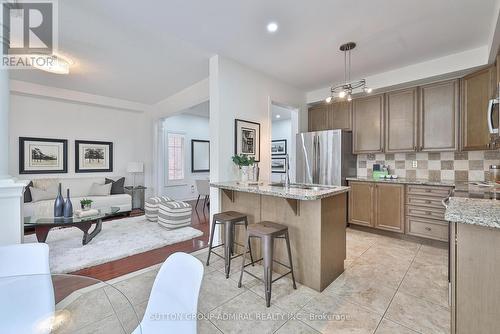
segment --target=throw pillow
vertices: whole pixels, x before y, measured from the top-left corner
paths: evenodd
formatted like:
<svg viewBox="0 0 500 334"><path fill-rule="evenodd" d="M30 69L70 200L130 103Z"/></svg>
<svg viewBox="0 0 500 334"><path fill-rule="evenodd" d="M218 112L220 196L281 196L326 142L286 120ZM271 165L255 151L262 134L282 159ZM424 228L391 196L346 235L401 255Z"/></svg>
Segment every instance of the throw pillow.
<svg viewBox="0 0 500 334"><path fill-rule="evenodd" d="M124 186L125 178L126 177L121 177L120 179L114 180L106 178L105 180L105 184L109 184L110 183L112 184L111 189L111 195L120 194L124 194L125 192Z"/></svg>
<svg viewBox="0 0 500 334"><path fill-rule="evenodd" d="M89 196L106 196L110 195L111 189L112 184L110 183L102 185L103 184L93 183L91 187L89 192Z"/></svg>
<svg viewBox="0 0 500 334"><path fill-rule="evenodd" d="M30 190L30 187L33 187L33 183L31 180L28 185L26 187L24 193L24 203L27 203L32 202L32 198Z"/></svg>
<svg viewBox="0 0 500 334"><path fill-rule="evenodd" d="M57 197L58 189L58 185L54 184L45 190L38 188L33 187L29 187L33 203L34 202L36 202L46 200L53 200Z"/></svg>

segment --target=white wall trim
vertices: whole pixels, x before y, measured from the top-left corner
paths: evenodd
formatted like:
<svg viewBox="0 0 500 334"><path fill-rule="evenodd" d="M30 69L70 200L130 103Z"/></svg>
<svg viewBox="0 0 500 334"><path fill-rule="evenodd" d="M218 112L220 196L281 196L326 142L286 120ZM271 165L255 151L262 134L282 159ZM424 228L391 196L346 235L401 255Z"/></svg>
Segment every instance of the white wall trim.
<svg viewBox="0 0 500 334"><path fill-rule="evenodd" d="M91 94L72 90L59 88L16 80L10 80L10 90L12 94L32 96L45 98L62 101L82 104L109 108L127 111L138 112L145 112L153 110L153 106L145 104L119 99L98 95Z"/></svg>
<svg viewBox="0 0 500 334"><path fill-rule="evenodd" d="M391 86L396 86L402 84L449 74L453 75L454 73L481 66L488 64L489 50L489 46L485 45L478 48L473 49L450 55L415 64L385 72L366 77L367 83L371 88L378 89ZM320 101L330 95L330 87L326 87L306 93L308 103L312 103Z"/></svg>

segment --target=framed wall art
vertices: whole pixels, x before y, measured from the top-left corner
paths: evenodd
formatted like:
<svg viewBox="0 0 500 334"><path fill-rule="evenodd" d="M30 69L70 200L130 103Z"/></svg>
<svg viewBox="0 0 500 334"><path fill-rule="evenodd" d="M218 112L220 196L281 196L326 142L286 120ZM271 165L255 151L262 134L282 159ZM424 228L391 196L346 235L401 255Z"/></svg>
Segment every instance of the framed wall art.
<svg viewBox="0 0 500 334"><path fill-rule="evenodd" d="M98 172L113 172L113 143L111 142L75 140L75 173Z"/></svg>
<svg viewBox="0 0 500 334"><path fill-rule="evenodd" d="M260 162L260 123L252 122L239 119L235 119L235 155L239 155L243 154L249 157L254 157L256 162Z"/></svg>
<svg viewBox="0 0 500 334"><path fill-rule="evenodd" d="M271 147L271 154L274 155L286 155L287 153L287 141L286 139L282 139L280 140L272 140Z"/></svg>
<svg viewBox="0 0 500 334"><path fill-rule="evenodd" d="M286 163L286 159L285 157L281 157L277 158L278 157L273 157L271 163L271 172L274 173L286 173L287 166Z"/></svg>
<svg viewBox="0 0 500 334"><path fill-rule="evenodd" d="M31 137L19 137L19 174L35 174L58 173L67 173L67 140L63 139L33 138Z"/></svg>
<svg viewBox="0 0 500 334"><path fill-rule="evenodd" d="M210 142L207 140L200 140L193 139L191 142L191 172L193 173L210 172Z"/></svg>

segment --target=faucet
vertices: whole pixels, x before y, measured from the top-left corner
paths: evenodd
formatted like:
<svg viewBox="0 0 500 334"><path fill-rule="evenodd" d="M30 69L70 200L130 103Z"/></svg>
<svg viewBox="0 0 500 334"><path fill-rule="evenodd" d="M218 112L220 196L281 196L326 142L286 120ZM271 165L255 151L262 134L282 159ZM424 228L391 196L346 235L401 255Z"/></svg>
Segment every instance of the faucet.
<svg viewBox="0 0 500 334"><path fill-rule="evenodd" d="M285 170L286 170L285 185L285 186L287 189L290 185L289 167L289 156L287 153L285 157L286 163L285 161L286 165Z"/></svg>

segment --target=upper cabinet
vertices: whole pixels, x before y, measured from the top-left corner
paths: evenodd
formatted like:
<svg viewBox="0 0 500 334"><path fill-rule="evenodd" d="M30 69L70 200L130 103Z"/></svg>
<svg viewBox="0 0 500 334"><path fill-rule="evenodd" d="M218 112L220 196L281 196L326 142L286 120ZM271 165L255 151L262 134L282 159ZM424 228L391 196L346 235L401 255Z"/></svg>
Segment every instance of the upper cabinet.
<svg viewBox="0 0 500 334"><path fill-rule="evenodd" d="M352 103L345 101L341 101L328 104L322 103L309 108L309 125L308 127L309 131L316 131L337 129L348 130L352 130Z"/></svg>
<svg viewBox="0 0 500 334"><path fill-rule="evenodd" d="M392 92L386 94L385 111L385 152L390 152L388 153L415 151L417 150L417 125L418 119L417 115L418 111L417 88L410 89Z"/></svg>
<svg viewBox="0 0 500 334"><path fill-rule="evenodd" d="M328 107L324 104L319 104L309 108L308 113L308 131L319 131L328 129L327 118L328 120Z"/></svg>
<svg viewBox="0 0 500 334"><path fill-rule="evenodd" d="M328 128L333 129L352 130L352 103L347 101L338 101L328 105Z"/></svg>
<svg viewBox="0 0 500 334"><path fill-rule="evenodd" d="M458 150L459 138L459 80L452 80L426 85L420 87L419 130L419 141L418 150L423 151L453 151Z"/></svg>
<svg viewBox="0 0 500 334"><path fill-rule="evenodd" d="M462 98L461 115L462 137L461 145L463 150L484 150L490 148L490 136L488 128L487 113L488 103L490 99L494 97L496 89L496 67L490 67L466 76L462 80Z"/></svg>
<svg viewBox="0 0 500 334"><path fill-rule="evenodd" d="M358 154L363 153L382 152L384 148L384 95L380 94L356 99L352 101L353 107L352 113L353 115L353 153Z"/></svg>

